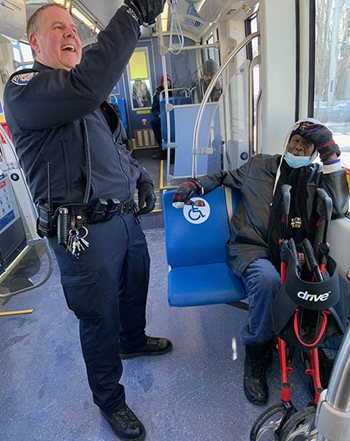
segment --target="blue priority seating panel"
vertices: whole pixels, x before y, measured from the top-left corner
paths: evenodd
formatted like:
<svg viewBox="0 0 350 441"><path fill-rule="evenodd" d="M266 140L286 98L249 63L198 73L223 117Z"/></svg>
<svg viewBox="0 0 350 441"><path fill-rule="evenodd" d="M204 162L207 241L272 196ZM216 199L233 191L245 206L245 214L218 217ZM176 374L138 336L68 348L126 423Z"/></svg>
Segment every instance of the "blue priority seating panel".
<svg viewBox="0 0 350 441"><path fill-rule="evenodd" d="M168 191L163 194L163 204L167 261L170 267L168 275L168 301L171 306L192 306L238 302L244 298L245 294L244 286L239 278L233 274L226 264L226 243L230 235L229 221L227 212L224 188L220 187L204 196L192 198L192 205L187 205L182 209L177 209L172 206L173 191ZM234 212L237 198L233 197L233 210Z"/></svg>
<svg viewBox="0 0 350 441"><path fill-rule="evenodd" d="M167 134L167 123L166 110L165 106L166 102L165 99L161 99L160 102L161 129L162 139L162 148L165 149L167 148L168 137ZM180 97L169 97L169 104L176 105L183 105L191 103L191 97L184 97L178 96ZM175 126L174 109L170 113L170 142L175 144Z"/></svg>

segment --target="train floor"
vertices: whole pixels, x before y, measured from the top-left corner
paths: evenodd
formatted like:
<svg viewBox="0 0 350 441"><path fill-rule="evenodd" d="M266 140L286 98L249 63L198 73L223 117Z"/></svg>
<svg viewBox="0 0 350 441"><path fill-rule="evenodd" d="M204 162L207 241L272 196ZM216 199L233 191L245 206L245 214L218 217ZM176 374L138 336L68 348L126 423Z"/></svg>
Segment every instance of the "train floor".
<svg viewBox="0 0 350 441"><path fill-rule="evenodd" d="M144 423L147 431L146 441L247 441L254 421L266 407L256 407L246 400L242 387L244 352L239 342L239 333L247 318L247 312L225 305L184 308L170 308L167 302L167 266L165 257L164 230L160 228L146 230L152 264L147 313L147 334L157 336L166 336L174 342L173 352L157 357L143 357L123 362L124 369L122 381L126 389L127 403ZM1 360L0 383L0 441L111 441L117 439L93 402L87 381L78 335L78 321L66 305L60 284L58 270L55 262L53 276L44 286L14 297L4 306L3 310L34 309L32 314L0 317L0 348ZM308 388L308 378L298 370L291 375L293 398L298 407L304 406L311 398ZM269 376L270 392L269 406L280 401L280 381L276 353Z"/></svg>

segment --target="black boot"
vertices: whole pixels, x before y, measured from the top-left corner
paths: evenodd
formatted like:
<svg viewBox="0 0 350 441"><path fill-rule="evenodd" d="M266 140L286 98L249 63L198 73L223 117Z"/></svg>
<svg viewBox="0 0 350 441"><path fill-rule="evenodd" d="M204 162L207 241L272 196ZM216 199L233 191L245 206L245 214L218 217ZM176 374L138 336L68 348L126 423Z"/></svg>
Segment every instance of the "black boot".
<svg viewBox="0 0 350 441"><path fill-rule="evenodd" d="M111 426L114 432L118 437L122 441L143 441L146 435L145 428L141 422L126 404L120 409L110 413L106 412L101 409L101 413L107 420Z"/></svg>
<svg viewBox="0 0 350 441"><path fill-rule="evenodd" d="M246 346L246 352L244 370L244 391L247 398L252 404L259 405L263 405L267 403L269 394L269 391L266 378L266 370L272 359L272 341L249 345Z"/></svg>

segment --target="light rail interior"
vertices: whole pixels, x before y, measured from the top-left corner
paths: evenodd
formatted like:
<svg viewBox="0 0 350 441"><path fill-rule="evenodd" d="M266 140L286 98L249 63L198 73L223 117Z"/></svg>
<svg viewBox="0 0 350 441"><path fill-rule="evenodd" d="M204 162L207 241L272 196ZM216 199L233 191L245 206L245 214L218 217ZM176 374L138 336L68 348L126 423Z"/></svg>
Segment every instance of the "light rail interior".
<svg viewBox="0 0 350 441"><path fill-rule="evenodd" d="M269 372L270 398L266 407L253 406L245 398L242 385L244 352L238 335L247 318L246 305L238 298L236 303L209 292L205 299L199 287L201 280L191 280L178 298L171 297L168 284L169 268L165 194L187 178L239 167L252 155L282 153L286 134L293 123L301 118L314 117L329 127L342 152L342 166L350 171L350 0L169 0L155 26L143 28L137 47L120 79L107 98L118 112L123 125L125 142L132 154L151 173L157 193L156 209L142 219L151 257L151 276L147 310L148 334L164 336L172 340L175 349L161 358L125 360L122 381L126 388L127 402L146 426L148 441L246 441L257 418L266 408L280 401L280 373L277 355ZM27 18L49 0L3 0L0 5L0 391L0 441L110 441L117 439L92 401L80 348L77 319L66 306L57 265L46 239L36 235L36 212L7 127L3 105L3 89L12 73L31 66L34 60L24 31ZM123 4L122 0L54 0L71 10L85 49L89 50L116 10ZM330 222L329 237L332 257L337 261L341 276L348 289L350 277L350 217L346 217ZM291 377L293 402L301 409L312 399L308 381L300 364ZM153 97L163 77L171 77L160 96L161 146L151 126ZM209 59L215 67L208 88L199 95L196 91ZM337 392L350 395L349 383L341 383L343 388ZM349 354L345 344L341 361L345 367ZM182 229L177 246L188 242ZM218 84L220 91L215 97L210 93ZM207 237L198 237L198 250Z"/></svg>

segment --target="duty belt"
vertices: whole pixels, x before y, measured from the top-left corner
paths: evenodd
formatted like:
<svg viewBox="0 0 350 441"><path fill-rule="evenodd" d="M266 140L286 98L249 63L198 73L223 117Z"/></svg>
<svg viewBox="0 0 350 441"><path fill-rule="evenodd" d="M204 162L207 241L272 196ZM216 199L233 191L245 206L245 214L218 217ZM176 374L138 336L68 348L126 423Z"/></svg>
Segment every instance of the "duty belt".
<svg viewBox="0 0 350 441"><path fill-rule="evenodd" d="M38 216L37 228L39 236L55 236L57 231L57 222L60 211L66 213L66 216L73 217L78 217L84 222L89 224L108 221L116 214L118 215L122 214L133 213L138 223L137 209L134 201L129 201L122 203L117 199L111 199L107 200L100 197L95 203L83 204L49 204L46 202L41 202L37 204Z"/></svg>
<svg viewBox="0 0 350 441"><path fill-rule="evenodd" d="M136 206L134 201L130 201L122 203L117 199L111 199L107 200L100 197L95 204L81 205L74 205L70 207L68 206L70 213L75 216L80 215L84 217L87 223L91 223L104 222L110 220L115 214L119 215L122 214L134 213L136 216Z"/></svg>
<svg viewBox="0 0 350 441"><path fill-rule="evenodd" d="M133 213L136 223L140 222L137 212L137 208L134 201L130 201L122 203L117 199L104 199L100 198L93 204L63 204L59 205L44 203L39 203L37 206L39 216L37 224L37 231L40 236L57 236L57 241L59 245L63 245L72 255L78 258L81 253L89 247L89 243L86 238L89 232L88 228L88 224L108 221L116 214Z"/></svg>

